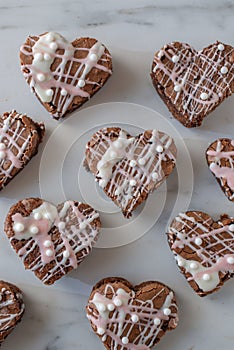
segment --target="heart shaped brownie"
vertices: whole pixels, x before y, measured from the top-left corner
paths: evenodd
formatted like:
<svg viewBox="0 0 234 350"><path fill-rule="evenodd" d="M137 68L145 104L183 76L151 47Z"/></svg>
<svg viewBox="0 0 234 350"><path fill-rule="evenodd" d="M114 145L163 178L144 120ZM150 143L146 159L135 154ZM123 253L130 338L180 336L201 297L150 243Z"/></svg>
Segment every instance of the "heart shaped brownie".
<svg viewBox="0 0 234 350"><path fill-rule="evenodd" d="M59 279L78 266L91 251L93 246L97 240L101 224L98 213L92 208L89 205L73 201L67 201L57 206L38 198L29 198L20 201L11 207L5 222L5 231L9 239L12 246L24 262L25 268L32 270L39 279L46 284L52 284Z"/></svg>
<svg viewBox="0 0 234 350"><path fill-rule="evenodd" d="M216 222L206 213L198 211L187 211L189 212L179 214L172 222L168 234L169 245L175 256L177 264L191 286L199 296L204 296L212 293L217 290L228 280L234 275L234 218L224 215Z"/></svg>
<svg viewBox="0 0 234 350"><path fill-rule="evenodd" d="M230 201L234 201L234 140L226 138L222 138L215 141L209 146L206 152L206 157L208 165L211 171L216 178L221 188Z"/></svg>
<svg viewBox="0 0 234 350"><path fill-rule="evenodd" d="M137 286L133 286L126 280L122 278L106 278L97 283L92 290L86 309L88 318L94 331L99 336L107 350L112 350L116 349L121 350L133 349L138 350L148 350L158 343L167 330L171 330L176 328L178 321L177 307L175 297L173 292L170 288L159 282L153 281L144 282Z"/></svg>
<svg viewBox="0 0 234 350"><path fill-rule="evenodd" d="M116 127L110 127L101 129L93 135L86 147L86 158L84 163L85 167L95 175L96 179L105 192L121 209L125 217L130 217L137 206L147 199L149 193L156 189L170 174L175 166L176 152L176 147L172 138L164 133L156 130L148 130L141 134L135 137L132 136L120 128Z"/></svg>
<svg viewBox="0 0 234 350"><path fill-rule="evenodd" d="M14 285L4 281L0 281L0 346L6 338L14 329L16 325L20 322L22 317L24 313L25 306L22 297L22 293L20 289Z"/></svg>
<svg viewBox="0 0 234 350"><path fill-rule="evenodd" d="M7 112L0 116L0 190L8 184L14 176L18 174L38 151L38 147L43 137L45 129L42 123L39 124L33 121L32 119L25 115L20 114L15 111L9 113Z"/></svg>
<svg viewBox="0 0 234 350"><path fill-rule="evenodd" d="M174 117L180 121L185 127L196 127L201 125L204 118L218 106L224 99L232 94L234 90L234 47L218 42L212 44L200 51L197 51L186 43L175 42L165 45L165 46L155 54L151 74L152 81L158 93Z"/></svg>
<svg viewBox="0 0 234 350"><path fill-rule="evenodd" d="M20 52L21 69L27 82L39 100L51 115L56 119L62 118L66 114L76 109L92 97L106 82L112 73L112 61L110 53L105 46L95 39L91 38L82 38L76 39L71 43L59 34L54 32L50 32L37 36L29 36L21 47Z"/></svg>

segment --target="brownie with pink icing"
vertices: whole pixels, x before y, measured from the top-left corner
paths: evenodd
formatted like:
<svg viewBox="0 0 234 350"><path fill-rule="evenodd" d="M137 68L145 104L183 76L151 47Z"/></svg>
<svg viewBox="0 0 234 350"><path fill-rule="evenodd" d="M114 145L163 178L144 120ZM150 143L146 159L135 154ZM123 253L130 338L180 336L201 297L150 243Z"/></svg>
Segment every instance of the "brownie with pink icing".
<svg viewBox="0 0 234 350"><path fill-rule="evenodd" d="M24 114L20 114L13 110L13 111L4 113L0 117L0 191L23 169L33 156L37 154L39 145L42 141L45 130L44 124L34 122L31 118Z"/></svg>
<svg viewBox="0 0 234 350"><path fill-rule="evenodd" d="M209 168L219 183L221 188L227 197L230 201L234 201L234 140L226 138L221 138L214 141L208 148L206 152L206 157Z"/></svg>
<svg viewBox="0 0 234 350"><path fill-rule="evenodd" d="M22 291L16 286L10 283L1 280L0 283L0 347L2 343L3 343L7 336L11 334L14 330L16 326L21 320L24 313L25 307L23 300Z"/></svg>
<svg viewBox="0 0 234 350"><path fill-rule="evenodd" d="M147 199L148 195L161 185L174 169L176 160L176 147L172 138L168 135L162 132L155 130L147 130L136 136L132 136L126 131L118 127L107 127L96 132L86 146L86 157L84 165L88 171L91 171L99 185L115 204L120 207L124 216L129 218L137 207Z"/></svg>
<svg viewBox="0 0 234 350"><path fill-rule="evenodd" d="M225 214L220 216L219 220L215 221L206 213L199 211L189 211L184 213L180 213L172 222L168 231L168 239L170 247L174 254L177 264L191 286L198 295L202 297L217 291L227 281L234 276L234 217L230 217Z"/></svg>
<svg viewBox="0 0 234 350"><path fill-rule="evenodd" d="M217 41L197 52L193 47L188 44L178 42L174 42L167 44L162 48L156 52L152 66L151 76L154 87L174 117L187 127L196 127L201 125L204 118L223 102L229 96L231 96L234 90L234 48L230 46Z"/></svg>
<svg viewBox="0 0 234 350"><path fill-rule="evenodd" d="M33 271L36 276L45 284L50 285L74 269L88 256L97 240L101 226L99 215L93 208L86 204L76 201L68 200L56 206L53 204L39 198L28 198L20 201L11 207L5 221L5 230L11 245L23 262L26 269Z"/></svg>
<svg viewBox="0 0 234 350"><path fill-rule="evenodd" d="M127 350L131 349L140 350L148 350L155 346L167 332L176 328L178 323L178 309L174 293L168 286L156 281L147 281L135 286L123 278L115 277L103 279L94 286L88 301L86 309L88 318L94 331L98 336L107 350Z"/></svg>
<svg viewBox="0 0 234 350"><path fill-rule="evenodd" d="M21 69L26 80L32 91L54 119L59 119L78 108L91 98L96 92L102 88L112 73L112 58L107 48L96 39L87 37L75 39L72 43L68 41L58 33L52 32L48 32L37 36L29 36L20 49L20 55Z"/></svg>

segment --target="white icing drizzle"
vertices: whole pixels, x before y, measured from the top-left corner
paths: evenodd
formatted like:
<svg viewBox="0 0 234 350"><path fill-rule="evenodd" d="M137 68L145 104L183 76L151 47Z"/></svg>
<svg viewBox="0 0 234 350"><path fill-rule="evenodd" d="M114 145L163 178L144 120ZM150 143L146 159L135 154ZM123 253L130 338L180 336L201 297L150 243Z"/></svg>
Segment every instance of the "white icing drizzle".
<svg viewBox="0 0 234 350"><path fill-rule="evenodd" d="M151 299L144 301L136 298L135 291L127 292L121 288L116 290L111 284L107 284L103 294L96 292L92 300L89 300L87 317L96 328L99 335L103 335L102 340L105 341L109 336L110 340L110 349L117 350L131 349L138 350L149 350L155 343L158 335L162 328L165 322L169 322L169 320L174 319L175 326L177 323L177 312L170 312L170 315L165 315L165 310L173 309L177 310L177 307L173 300L174 295L172 291L167 295L160 309L156 309L154 306L154 300L161 296L165 290L163 286L157 294ZM131 344L128 340L132 338L132 334L137 327L140 333L135 338ZM111 304L114 308L111 312L107 306ZM95 305L96 310L93 310L92 305ZM111 299L109 294L113 295Z"/></svg>
<svg viewBox="0 0 234 350"><path fill-rule="evenodd" d="M198 115L207 114L226 97L232 94L233 71L234 65L227 58L232 56L234 49L231 48L223 52L225 45L217 42L209 47L197 52L192 47L187 44L181 43L181 49L176 48L175 43L168 44L164 48L160 50L160 55L155 55L154 62L155 65L153 71L154 73L159 70L161 74L158 83L164 87L170 86L172 80L176 88L171 90L165 88L164 92L174 105L179 99L181 102L180 114L187 115L190 121L195 121ZM172 57L179 57L176 60ZM173 67L170 65L174 62Z"/></svg>
<svg viewBox="0 0 234 350"><path fill-rule="evenodd" d="M43 201L42 205L32 211L28 217L21 217L20 214L16 214L12 217L15 223L21 220L25 222L25 230L19 233L15 231L15 235L10 240L14 247L14 240L26 240L22 248L17 251L24 263L30 255L34 254L34 250L39 246L40 252L32 262L28 268L33 271L44 274L42 281L47 284L56 274L65 275L67 268L71 267L76 268L90 252L98 237L99 229L92 226L93 221L99 217L99 214L93 210L89 214L90 207L81 213L73 201L67 201L57 207L50 203ZM58 238L52 240L50 229L56 226L60 233ZM38 234L33 234L28 230L27 225L32 225L32 222L39 230ZM49 262L52 265L47 272ZM40 217L40 219L35 219L35 214Z"/></svg>
<svg viewBox="0 0 234 350"><path fill-rule="evenodd" d="M112 142L109 136L107 129L102 129L93 135L92 142L96 144L91 147L87 146L89 154L87 159L91 169L93 162L97 162L96 180L99 182L100 186L104 188L108 195L115 195L115 199L124 211L127 210L130 214L142 192L150 193L161 184L165 177L162 165L162 161L171 161L175 164L175 154L172 153L171 148L174 145L171 137L163 133L156 130L151 130L151 136L147 142L143 134L133 138L131 137L127 138L127 132L121 129L117 138ZM112 153L114 151L114 158ZM118 148L116 147L117 142Z"/></svg>
<svg viewBox="0 0 234 350"><path fill-rule="evenodd" d="M0 292L0 326L1 332L9 330L9 327L12 327L11 323L14 321L16 322L20 318L24 311L25 307L25 306L22 300L22 295L19 293L15 294L13 291L9 290L6 288L2 288ZM20 307L19 311L17 313L11 312L11 311L16 303L18 303Z"/></svg>
<svg viewBox="0 0 234 350"><path fill-rule="evenodd" d="M234 256L234 249L233 245L234 237L234 233L232 230L234 218L229 219L233 221L228 225L223 225L222 221L218 221L218 228L213 229L211 226L213 220L209 217L206 221L198 212L193 212L195 218L184 213L180 213L175 219L174 223L169 227L169 235L175 235L175 239L172 243L172 246L178 266L183 268L192 276L187 279L190 280L194 280L202 291L206 292L214 289L220 284L220 273L233 273L234 269L234 263L232 263ZM195 253L200 261L190 260L185 259L181 254L186 247L193 252L193 257ZM179 253L174 250L178 248L183 250ZM202 241L202 246L200 241L196 241L199 237Z"/></svg>
<svg viewBox="0 0 234 350"><path fill-rule="evenodd" d="M81 47L76 48L63 37L59 34L54 32L50 32L38 37L38 41L31 37L29 38L33 45L32 50L29 45L24 44L21 48L21 52L27 56L33 55L33 61L31 65L28 64L21 67L24 75L32 90L35 91L40 100L45 103L51 103L57 107L57 112L53 113L54 118L58 118L65 114L72 102L75 96L79 96L85 98L90 98L89 93L83 88L87 85L99 85L98 83L89 79L89 74L93 68L112 74L111 70L105 67L103 63L111 60L111 56L105 52L105 48L98 40L90 49ZM52 72L51 66L56 58L60 60L57 68ZM86 51L88 55L84 58L79 58L76 53L79 51ZM70 74L76 64L80 64L74 75ZM63 53L59 52L58 49L63 50Z"/></svg>

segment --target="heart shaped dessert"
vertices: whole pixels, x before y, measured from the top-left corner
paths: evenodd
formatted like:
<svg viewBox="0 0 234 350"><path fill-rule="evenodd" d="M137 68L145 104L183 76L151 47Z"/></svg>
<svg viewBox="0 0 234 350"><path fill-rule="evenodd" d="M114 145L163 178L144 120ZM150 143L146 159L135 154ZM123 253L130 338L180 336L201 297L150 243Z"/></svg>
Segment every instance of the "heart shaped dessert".
<svg viewBox="0 0 234 350"><path fill-rule="evenodd" d="M211 112L226 98L234 92L234 47L218 42L212 44L200 51L197 51L186 43L175 42L165 45L165 46L155 54L151 74L152 81L158 93L174 117L180 121L185 127L196 127L201 125L204 118Z"/></svg>
<svg viewBox="0 0 234 350"><path fill-rule="evenodd" d="M23 261L26 269L32 270L37 277L44 283L50 285L77 267L91 251L93 246L97 240L101 224L98 213L92 208L89 205L73 201L67 201L57 206L38 198L30 198L20 201L11 207L5 222L5 231L9 239L12 246Z"/></svg>
<svg viewBox="0 0 234 350"><path fill-rule="evenodd" d="M94 286L86 308L88 318L94 331L102 341L107 350L112 350L116 349L121 350L133 349L138 350L148 350L158 343L164 334L168 331L176 328L178 321L177 307L175 297L173 292L170 288L159 282L152 281L144 282L136 286L132 286L127 280L120 278L107 278L102 280Z"/></svg>
<svg viewBox="0 0 234 350"><path fill-rule="evenodd" d="M216 178L221 188L230 201L234 201L234 140L226 138L222 138L215 141L209 146L206 152L206 157L208 165L211 171Z"/></svg>
<svg viewBox="0 0 234 350"><path fill-rule="evenodd" d="M99 184L104 190L107 195L121 208L124 216L128 218L132 215L132 211L136 209L138 205L145 201L150 193L158 187L170 174L175 166L176 154L176 147L172 138L164 133L156 130L148 130L134 137L118 127L111 127L101 129L93 135L86 147L86 158L84 164L85 167L92 172Z"/></svg>
<svg viewBox="0 0 234 350"><path fill-rule="evenodd" d="M0 281L0 346L6 338L14 329L16 325L20 322L23 315L25 307L23 301L22 297L22 293L20 289L14 285L4 281Z"/></svg>
<svg viewBox="0 0 234 350"><path fill-rule="evenodd" d="M187 211L189 212L179 214L172 222L168 234L168 239L170 247L174 254L178 265L181 271L185 276L191 286L199 296L204 296L212 293L217 290L228 280L234 275L234 218L224 215L216 222L206 213L198 211Z"/></svg>
<svg viewBox="0 0 234 350"><path fill-rule="evenodd" d="M66 114L76 109L92 97L106 82L112 73L112 61L110 53L105 46L95 39L91 38L82 38L76 39L71 43L59 34L54 32L50 32L37 36L29 36L21 47L20 52L21 69L27 82L39 100L47 110L56 119L62 118Z"/></svg>
<svg viewBox="0 0 234 350"><path fill-rule="evenodd" d="M9 113L7 112L0 116L0 190L8 184L14 176L18 174L38 151L38 147L42 140L45 131L44 124L35 122L27 116L20 114L15 111Z"/></svg>

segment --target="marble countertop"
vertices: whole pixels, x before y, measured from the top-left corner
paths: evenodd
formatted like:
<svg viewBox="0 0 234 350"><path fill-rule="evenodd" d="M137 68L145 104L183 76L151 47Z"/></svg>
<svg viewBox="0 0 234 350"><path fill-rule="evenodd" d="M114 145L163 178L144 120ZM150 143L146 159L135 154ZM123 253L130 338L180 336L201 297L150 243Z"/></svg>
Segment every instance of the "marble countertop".
<svg viewBox="0 0 234 350"><path fill-rule="evenodd" d="M149 72L153 57L155 51L166 43L177 40L187 42L199 49L217 40L233 45L234 24L233 20L234 0L145 0L141 1L75 0L10 0L6 1L0 0L0 78L0 107L1 113L12 109L29 114L36 120L45 121L47 129L46 141L59 124L51 119L29 90L20 72L18 54L19 48L29 34L38 34L48 31L57 31L70 40L82 36L92 36L97 38L109 48L113 56L114 73L107 86L80 110L82 114L85 108L108 102L128 102L138 104L152 109L164 116L177 131L189 151L193 172L189 174L188 184L194 184L189 190L182 186L182 194L187 200L186 205L193 209L206 211L216 218L222 213L233 214L233 204L226 199L207 168L203 153L210 142L217 137L233 137L234 127L234 97L229 98L205 120L202 127L195 129L187 129L174 120L156 93L150 81ZM4 218L10 205L21 198L40 195L39 176L40 161L43 151L43 146L39 154L23 172L1 193L0 208L1 241L0 250L0 278L18 284L24 291L26 306L26 313L22 322L2 346L3 350L18 350L69 350L93 348L102 350L103 346L92 332L84 310L92 284L106 276L120 275L135 283L151 279L157 279L170 285L176 292L180 307L180 323L177 329L166 336L157 347L161 350L183 350L220 349L227 350L233 347L233 316L232 307L234 300L231 289L232 281L226 284L218 293L203 299L196 296L178 270L167 245L164 234L170 212L170 200L178 189L177 180L169 179L167 186L168 195L165 209L156 224L140 239L130 244L115 248L108 249L96 248L78 270L51 287L45 287L29 271L25 271L16 254L12 251L3 231ZM61 200L57 189L52 187L47 200ZM112 119L110 110L110 122L119 122ZM48 180L51 171L48 165ZM179 206L178 211L187 209Z"/></svg>

